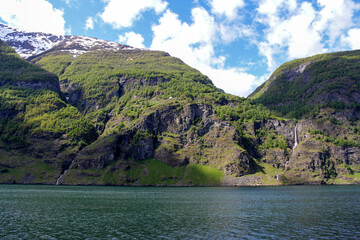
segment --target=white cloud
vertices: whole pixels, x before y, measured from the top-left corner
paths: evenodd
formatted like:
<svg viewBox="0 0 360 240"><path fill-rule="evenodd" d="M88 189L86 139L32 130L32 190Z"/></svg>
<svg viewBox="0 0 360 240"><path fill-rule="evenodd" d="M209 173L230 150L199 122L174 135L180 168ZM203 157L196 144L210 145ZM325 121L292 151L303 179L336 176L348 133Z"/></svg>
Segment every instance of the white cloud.
<svg viewBox="0 0 360 240"><path fill-rule="evenodd" d="M0 13L0 18L4 21L10 26L31 31L35 31L55 34L60 35L67 33L67 29L65 27L65 21L63 17L63 11L58 9L54 8L52 4L45 0L16 0L18 1L10 0L2 0L1 4Z"/></svg>
<svg viewBox="0 0 360 240"><path fill-rule="evenodd" d="M254 75L245 72L243 69L234 67L232 68L214 68L210 66L202 66L202 72L208 76L213 82L215 86L224 90L225 92L244 97L248 96L253 90L257 86L258 80Z"/></svg>
<svg viewBox="0 0 360 240"><path fill-rule="evenodd" d="M212 17L202 8L194 8L192 11L193 25L188 25L187 23L183 23L179 20L178 15L168 10L165 13L160 19L158 25L153 25L152 29L154 34L151 48L164 50L169 52L173 55L179 57L184 60L190 65L194 67L197 63L202 62L209 64L214 61L217 62L217 60L211 57L214 53L212 42L214 36L215 26Z"/></svg>
<svg viewBox="0 0 360 240"><path fill-rule="evenodd" d="M267 15L271 19L277 16L278 13L280 8L284 8L288 10L289 11L294 11L297 7L297 1L295 0L262 0L257 10L261 14Z"/></svg>
<svg viewBox="0 0 360 240"><path fill-rule="evenodd" d="M70 7L74 7L76 8L80 7L80 3L79 1L81 0L62 0L64 3Z"/></svg>
<svg viewBox="0 0 360 240"><path fill-rule="evenodd" d="M128 32L122 35L119 35L119 43L125 44L133 47L140 48L145 48L144 43L143 45L144 39L141 34L139 34L132 32Z"/></svg>
<svg viewBox="0 0 360 240"><path fill-rule="evenodd" d="M234 41L240 38L247 37L251 37L255 36L255 32L254 31L251 27L241 24L235 23L237 24L231 24L222 22L222 23L217 24L217 30L221 43L226 44L232 43Z"/></svg>
<svg viewBox="0 0 360 240"><path fill-rule="evenodd" d="M266 57L268 65L268 70L272 71L279 65L276 61L276 55L286 52L287 59L291 59L309 56L316 53L320 53L324 51L319 33L314 29L313 24L316 17L315 11L310 2L303 2L299 7L295 1L276 0L272 2L267 0L261 3L258 9L260 15L257 20L266 26L265 34L265 38L259 45L259 53Z"/></svg>
<svg viewBox="0 0 360 240"><path fill-rule="evenodd" d="M281 61L310 56L319 53L338 50L337 46L340 40L345 41L345 37L341 38L345 31L354 25L353 20L354 13L360 6L349 0L318 0L313 4L309 1L303 1L299 3L295 0L286 1L286 0L262 0L257 10L258 14L256 21L265 26L265 35L263 39L259 41L259 53L264 56L267 60L269 70L274 70L278 65L277 61L279 55L286 53L286 57ZM351 38L349 34L348 38Z"/></svg>
<svg viewBox="0 0 360 240"><path fill-rule="evenodd" d="M211 12L218 15L222 15L226 16L228 20L233 20L237 17L238 9L244 7L245 5L244 0L225 0L227 1L221 0L209 0L209 3L211 7Z"/></svg>
<svg viewBox="0 0 360 240"><path fill-rule="evenodd" d="M268 70L272 71L277 67L277 63L275 59L275 53L279 52L275 49L275 47L270 45L269 43L264 41L264 42L257 43L259 49L259 53L266 58L267 62Z"/></svg>
<svg viewBox="0 0 360 240"><path fill-rule="evenodd" d="M342 34L343 30L347 29L353 25L352 19L354 11L357 7L352 1L346 0L318 0L318 5L322 8L318 15L318 20L314 24L315 28L320 32L326 31L326 33L330 39L330 44L334 44L336 39Z"/></svg>
<svg viewBox="0 0 360 240"><path fill-rule="evenodd" d="M85 28L85 30L91 29L92 31L94 28L94 19L92 17L88 17L86 21Z"/></svg>
<svg viewBox="0 0 360 240"><path fill-rule="evenodd" d="M162 13L167 8L168 2L161 0L137 0L125 1L111 0L107 0L107 4L103 13L100 14L100 16L103 20L103 21L107 23L112 24L113 28L119 29L132 26L135 20L139 19L141 17L141 13L148 10L154 10L158 14Z"/></svg>
<svg viewBox="0 0 360 240"><path fill-rule="evenodd" d="M224 67L226 59L224 56L217 56L214 49L214 45L219 28L215 22L213 17L204 9L200 7L192 8L192 24L181 22L177 14L167 10L160 19L158 25L152 25L154 36L151 47L153 49L167 51L172 55L180 58L189 65L199 70L210 78L216 86L222 89L226 92L242 96L246 96L252 91L256 77L250 74L246 73L244 69L234 67L230 68Z"/></svg>
<svg viewBox="0 0 360 240"><path fill-rule="evenodd" d="M319 32L314 29L313 24L316 14L310 3L304 2L299 9L298 13L290 18L289 20L284 22L283 26L288 29L288 36L285 37L286 44L288 45L288 57L291 59L305 57L319 53L324 52L324 46L321 42L322 39Z"/></svg>
<svg viewBox="0 0 360 240"><path fill-rule="evenodd" d="M360 49L360 28L354 28L349 30L346 36L342 36L341 41L343 45L348 46L352 49L354 50L356 49Z"/></svg>

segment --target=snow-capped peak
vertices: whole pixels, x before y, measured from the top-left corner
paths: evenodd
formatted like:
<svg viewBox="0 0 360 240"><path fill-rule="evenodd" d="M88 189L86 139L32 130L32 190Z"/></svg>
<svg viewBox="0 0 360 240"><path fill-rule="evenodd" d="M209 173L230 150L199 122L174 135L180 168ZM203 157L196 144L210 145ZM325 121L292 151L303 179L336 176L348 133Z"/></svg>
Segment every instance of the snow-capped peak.
<svg viewBox="0 0 360 240"><path fill-rule="evenodd" d="M71 53L75 57L92 50L111 50L116 51L120 49L133 50L134 48L114 42L107 41L89 37L61 35L56 35L38 32L29 32L10 27L0 23L0 39L7 43L9 46L13 47L18 54L23 58L28 58L37 55L54 47L61 51L65 51Z"/></svg>
<svg viewBox="0 0 360 240"><path fill-rule="evenodd" d="M17 31L17 30L6 25L0 23L0 38L2 39L7 35L16 31Z"/></svg>
<svg viewBox="0 0 360 240"><path fill-rule="evenodd" d="M108 50L117 51L121 49L125 50L134 50L135 48L128 46L119 44L119 43L107 41L95 38L80 36L72 36L67 39L66 39L57 45L55 47L60 50L68 52L74 55L74 57L78 56L86 52L94 50Z"/></svg>
<svg viewBox="0 0 360 240"><path fill-rule="evenodd" d="M17 53L23 58L27 58L45 51L53 47L53 46L67 38L69 36L56 35L44 33L36 32L32 32L22 31L18 29L10 27L4 24L0 24L0 38L10 46L14 48Z"/></svg>

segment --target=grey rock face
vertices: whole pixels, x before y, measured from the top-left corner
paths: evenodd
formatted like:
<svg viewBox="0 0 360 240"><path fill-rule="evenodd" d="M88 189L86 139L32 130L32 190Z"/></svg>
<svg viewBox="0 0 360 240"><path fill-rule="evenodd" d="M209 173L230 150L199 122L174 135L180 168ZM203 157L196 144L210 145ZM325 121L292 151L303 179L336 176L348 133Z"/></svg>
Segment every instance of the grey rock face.
<svg viewBox="0 0 360 240"><path fill-rule="evenodd" d="M140 160L154 158L161 160L171 166L182 166L191 163L199 163L217 166L227 174L239 176L246 174L255 172L256 168L256 164L244 149L242 151L240 146L241 142L240 137L234 127L226 122L219 120L211 106L203 104L191 104L185 106L173 105L167 106L141 117L134 130L112 135L98 141L83 149L75 160L73 167L82 169L95 168L101 169L113 162L122 159L126 160L129 159ZM221 152L226 148L228 153Z"/></svg>

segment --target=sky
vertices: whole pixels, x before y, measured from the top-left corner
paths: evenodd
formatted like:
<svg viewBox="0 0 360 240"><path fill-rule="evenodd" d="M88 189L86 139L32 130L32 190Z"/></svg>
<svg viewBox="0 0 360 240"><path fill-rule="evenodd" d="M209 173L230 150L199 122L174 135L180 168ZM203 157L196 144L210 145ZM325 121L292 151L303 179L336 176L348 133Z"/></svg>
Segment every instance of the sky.
<svg viewBox="0 0 360 240"><path fill-rule="evenodd" d="M360 0L167 0L1 0L0 22L22 30L37 31L62 35L77 35L93 37L141 48L166 51L173 56L181 59L187 64L199 70L210 78L216 86L228 93L244 97L251 93L255 88L268 79L272 72L283 63L291 60L329 52L360 49Z"/></svg>

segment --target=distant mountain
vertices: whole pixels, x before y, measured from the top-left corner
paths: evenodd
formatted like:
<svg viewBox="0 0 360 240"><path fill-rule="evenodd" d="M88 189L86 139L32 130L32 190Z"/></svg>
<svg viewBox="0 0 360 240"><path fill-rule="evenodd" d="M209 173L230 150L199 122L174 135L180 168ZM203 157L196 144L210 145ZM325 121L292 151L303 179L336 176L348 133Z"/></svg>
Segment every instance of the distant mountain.
<svg viewBox="0 0 360 240"><path fill-rule="evenodd" d="M62 35L55 35L46 33L36 32L32 32L24 31L14 28L8 26L0 23L0 39L4 41L6 44L15 49L15 50L22 58L26 59L44 52L54 47L59 47L63 49L63 51L67 51L71 53L75 56L77 56L91 50L102 49L111 49L115 50L122 49L135 49L129 46L123 45L113 42L106 41L94 38L78 36Z"/></svg>
<svg viewBox="0 0 360 240"><path fill-rule="evenodd" d="M10 46L14 48L17 53L23 58L26 58L38 54L47 50L51 48L58 43L70 37L71 36L62 36L44 33L36 32L31 32L23 31L16 29L0 23L0 39Z"/></svg>
<svg viewBox="0 0 360 240"><path fill-rule="evenodd" d="M251 95L253 99L246 99L227 94L214 86L209 78L165 52L144 50L88 37L67 36L46 46L49 35L38 33L18 41L32 43L37 42L47 47L27 52L26 61L22 59L4 42L0 42L0 183L92 184L97 185L174 185L178 186L207 185L231 185L335 184L360 183L360 115L357 103L359 86L358 67L358 52L337 53L298 60L285 64L277 70L268 81ZM19 47L16 51L21 52L25 48ZM19 37L19 32L12 34Z"/></svg>

